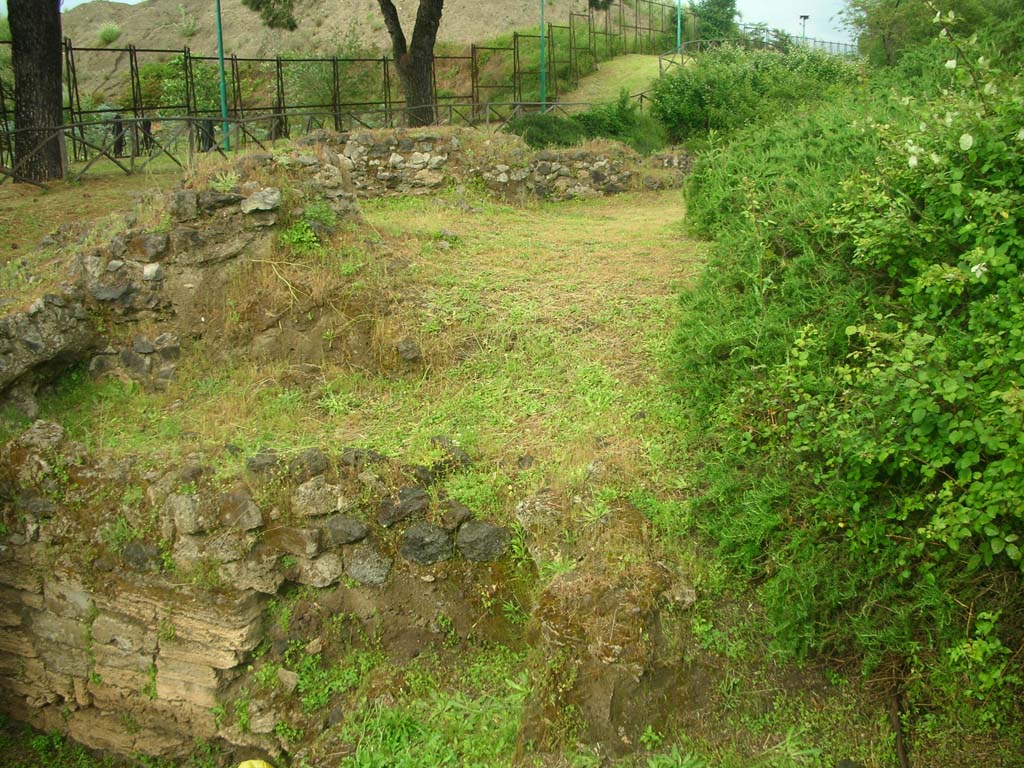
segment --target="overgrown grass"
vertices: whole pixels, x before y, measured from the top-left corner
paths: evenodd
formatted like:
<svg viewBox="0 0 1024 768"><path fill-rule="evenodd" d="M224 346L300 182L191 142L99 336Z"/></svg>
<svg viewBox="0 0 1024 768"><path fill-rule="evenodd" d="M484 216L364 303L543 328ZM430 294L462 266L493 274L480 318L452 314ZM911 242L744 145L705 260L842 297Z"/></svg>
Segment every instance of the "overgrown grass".
<svg viewBox="0 0 1024 768"><path fill-rule="evenodd" d="M495 648L470 653L466 665L447 681L436 677L431 670L414 667L406 671L407 691L393 704L365 701L343 726L339 738L355 745L355 752L340 764L355 768L369 768L385 764L401 768L430 768L441 765L455 765L479 768L513 765L516 737L523 702L528 689L522 668L524 657L507 649Z"/></svg>
<svg viewBox="0 0 1024 768"><path fill-rule="evenodd" d="M353 306L364 306L360 292L393 291L418 298L379 323L381 355L407 334L420 339L429 367L386 377L326 360L318 378L294 382L287 363L246 361L232 355L213 361L200 349L186 346L179 369L181 382L165 393L149 393L117 380L92 381L83 371L69 375L43 402L44 417L58 419L92 450L170 456L210 445L227 476L262 444L288 451L312 445L361 444L407 460L429 453L433 435L450 434L482 462L471 475L452 479L452 489L505 516L518 494L549 479L572 485L602 453L616 477L630 478L646 456L654 457L654 472L667 473L673 449L656 395L650 391L673 317L672 286L695 269L696 255L666 257L679 245L679 230L670 223L682 213L678 192L522 209L472 199L483 213L468 218L449 200L414 199L370 202L363 211L384 238L382 245L410 263L393 278L380 278L380 256L360 245L364 268L355 277ZM538 460L531 472L517 473L514 460L527 453ZM440 228L458 235L449 251L436 248ZM230 443L242 449L241 457L226 456L218 447ZM355 231L342 236L361 244L365 233ZM632 267L638 257L648 266L640 274ZM594 447L601 436L615 449ZM335 327L344 329L347 317L339 316Z"/></svg>

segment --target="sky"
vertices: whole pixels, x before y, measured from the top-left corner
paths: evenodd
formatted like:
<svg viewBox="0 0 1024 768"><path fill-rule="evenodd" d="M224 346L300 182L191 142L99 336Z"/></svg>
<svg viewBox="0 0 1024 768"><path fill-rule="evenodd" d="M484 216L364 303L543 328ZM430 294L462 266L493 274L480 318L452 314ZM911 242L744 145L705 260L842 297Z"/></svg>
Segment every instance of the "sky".
<svg viewBox="0 0 1024 768"><path fill-rule="evenodd" d="M837 42L848 41L850 36L841 26L837 16L843 5L842 0L775 0L771 2L759 2L755 0L738 0L737 5L743 21L751 23L764 22L771 28L778 28L794 34L799 34L801 30L799 15L804 14L808 15L807 30L808 37ZM63 7L66 11L89 0L64 0ZM131 4L135 4L143 0L119 0ZM0 0L0 5L6 13L6 0Z"/></svg>

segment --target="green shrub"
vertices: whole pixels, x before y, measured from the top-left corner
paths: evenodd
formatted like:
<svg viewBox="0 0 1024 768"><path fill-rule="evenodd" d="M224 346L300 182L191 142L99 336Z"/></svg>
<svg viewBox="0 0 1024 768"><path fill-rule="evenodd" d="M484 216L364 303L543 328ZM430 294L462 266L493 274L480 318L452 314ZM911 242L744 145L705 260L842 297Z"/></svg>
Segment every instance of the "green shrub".
<svg viewBox="0 0 1024 768"><path fill-rule="evenodd" d="M893 93L891 75L875 90L861 87L794 118L738 132L728 145L716 139L697 163L688 188L690 227L718 241L697 288L685 296L676 346L677 373L695 425L691 444L700 455L702 492L689 517L717 542L726 561L754 580L771 625L776 650L787 655L857 653L868 669L895 657L912 670L907 687L917 702L952 706L968 724L1006 724L1021 683L1021 661L1005 651L1021 644L1021 577L1024 524L1024 218L1024 85L1019 74L992 70L968 44L948 45L937 60L917 63L934 87L921 90L915 78Z"/></svg>
<svg viewBox="0 0 1024 768"><path fill-rule="evenodd" d="M115 42L121 36L121 28L115 23L109 22L102 25L98 32L98 36L99 42L103 45L109 45Z"/></svg>
<svg viewBox="0 0 1024 768"><path fill-rule="evenodd" d="M341 662L325 666L320 653L314 654L300 653L298 648L291 648L286 660L293 668L299 677L297 689L303 709L308 712L315 711L326 707L333 695L356 689L368 672L380 663L380 657L374 653L354 650Z"/></svg>
<svg viewBox="0 0 1024 768"><path fill-rule="evenodd" d="M649 115L641 115L638 103L631 100L628 91L623 90L616 102L596 106L586 112L573 116L572 120L580 126L585 136L589 138L608 138L621 141L642 154L648 154L664 147L666 142L666 131L659 122Z"/></svg>
<svg viewBox="0 0 1024 768"><path fill-rule="evenodd" d="M140 76L143 102L148 105L159 106L161 114L184 114L188 96L188 87L183 56L176 55L164 62L147 62L140 67ZM209 112L219 109L219 75L215 66L192 61L193 107L201 111ZM118 102L123 106L130 106L130 90L126 90Z"/></svg>
<svg viewBox="0 0 1024 768"><path fill-rule="evenodd" d="M378 53L361 42L357 28L353 25L339 40L333 51L327 54L338 59L338 76L342 103L356 103L375 102L381 99L384 86ZM290 104L309 106L324 106L333 104L334 73L332 61L323 59L325 52L291 51L285 56L284 75L284 85Z"/></svg>
<svg viewBox="0 0 1024 768"><path fill-rule="evenodd" d="M511 132L521 136L528 145L534 148L541 148L553 146L570 146L580 143L584 137L583 131L578 124L567 118L548 113L530 113L511 119L506 128Z"/></svg>
<svg viewBox="0 0 1024 768"><path fill-rule="evenodd" d="M182 37L189 38L193 37L197 31L197 23L194 15L187 12L184 4L179 4L178 8L179 14L179 18L178 29L179 33Z"/></svg>
<svg viewBox="0 0 1024 768"><path fill-rule="evenodd" d="M666 142L666 132L660 123L651 116L641 114L637 103L630 100L628 92L623 91L617 101L596 106L586 112L565 117L547 113L532 113L515 118L509 122L508 130L523 137L527 144L535 148L558 146L563 147L575 145L586 139L604 138L617 140L627 144L640 153L647 154L662 149Z"/></svg>
<svg viewBox="0 0 1024 768"><path fill-rule="evenodd" d="M280 233L280 239L281 243L291 248L295 253L306 255L320 253L322 248L319 238L308 221L304 219L294 223Z"/></svg>
<svg viewBox="0 0 1024 768"><path fill-rule="evenodd" d="M672 140L681 140L715 131L731 131L759 120L771 118L811 98L823 95L830 85L854 80L857 65L839 57L801 48L794 48L785 53L763 50L748 51L727 45L704 54L694 66L678 67L655 84L653 115L665 125Z"/></svg>

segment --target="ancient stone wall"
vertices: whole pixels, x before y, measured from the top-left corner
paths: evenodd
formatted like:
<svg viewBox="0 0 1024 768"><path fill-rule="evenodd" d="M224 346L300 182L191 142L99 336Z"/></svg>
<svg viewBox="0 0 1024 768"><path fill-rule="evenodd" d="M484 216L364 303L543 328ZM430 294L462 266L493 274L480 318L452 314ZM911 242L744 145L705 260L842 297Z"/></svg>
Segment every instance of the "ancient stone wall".
<svg viewBox="0 0 1024 768"><path fill-rule="evenodd" d="M555 201L592 198L640 189L657 189L680 185L690 162L685 154L671 153L644 159L621 145L601 150L578 149L531 151L523 143L505 138L489 151L467 146L467 139L460 133L441 133L423 129L414 131L367 131L337 134L323 131L306 140L321 142L336 148L348 162L347 167L359 196L369 198L382 196L427 194L450 185L481 183L492 193L506 200L542 199Z"/></svg>

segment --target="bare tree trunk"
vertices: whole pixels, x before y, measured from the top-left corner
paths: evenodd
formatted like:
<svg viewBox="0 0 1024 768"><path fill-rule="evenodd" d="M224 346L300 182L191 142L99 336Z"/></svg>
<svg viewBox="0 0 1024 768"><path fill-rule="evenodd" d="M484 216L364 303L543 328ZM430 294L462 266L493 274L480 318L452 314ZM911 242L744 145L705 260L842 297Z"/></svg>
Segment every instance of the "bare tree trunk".
<svg viewBox="0 0 1024 768"><path fill-rule="evenodd" d="M20 176L36 181L63 178L66 166L63 137L58 130L62 123L62 45L59 0L8 0L9 21L12 38L12 61L15 85L15 165Z"/></svg>
<svg viewBox="0 0 1024 768"><path fill-rule="evenodd" d="M408 122L410 126L421 126L433 124L435 120L435 96L433 74L433 53L443 10L444 0L420 0L411 43L407 43L393 0L378 0L392 43L392 48L408 111Z"/></svg>
<svg viewBox="0 0 1024 768"><path fill-rule="evenodd" d="M409 126L424 126L433 124L435 120L435 95L433 81L433 63L432 56L428 56L425 61L417 60L415 53L410 53L397 61L397 68L408 109L407 113Z"/></svg>

